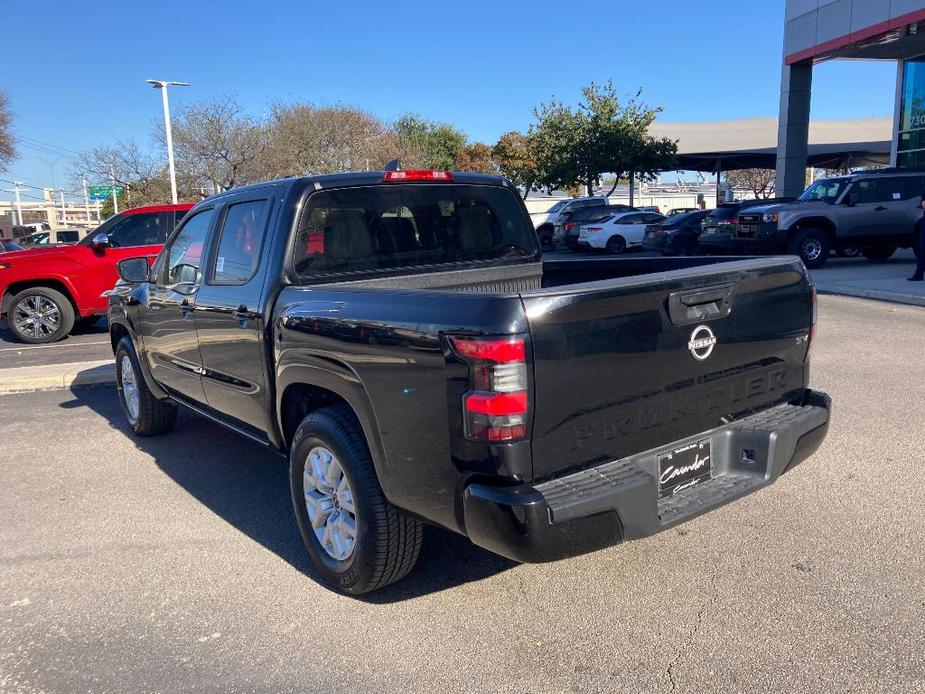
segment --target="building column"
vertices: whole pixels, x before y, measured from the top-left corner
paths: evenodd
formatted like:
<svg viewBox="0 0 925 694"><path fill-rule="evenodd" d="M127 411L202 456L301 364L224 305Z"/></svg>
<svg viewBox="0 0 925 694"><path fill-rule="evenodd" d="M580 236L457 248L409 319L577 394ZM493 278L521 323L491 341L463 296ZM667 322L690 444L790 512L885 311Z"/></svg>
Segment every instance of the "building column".
<svg viewBox="0 0 925 694"><path fill-rule="evenodd" d="M782 70L780 106L778 126L778 139L775 195L795 197L800 195L805 188L805 177L807 162L811 96L812 73L813 67L812 63L794 65L784 65Z"/></svg>

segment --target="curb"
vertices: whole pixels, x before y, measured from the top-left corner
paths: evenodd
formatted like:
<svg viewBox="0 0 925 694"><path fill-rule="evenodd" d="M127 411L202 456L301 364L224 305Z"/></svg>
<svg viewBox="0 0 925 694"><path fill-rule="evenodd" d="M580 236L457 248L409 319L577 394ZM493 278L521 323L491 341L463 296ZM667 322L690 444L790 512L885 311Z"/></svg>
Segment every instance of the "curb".
<svg viewBox="0 0 925 694"><path fill-rule="evenodd" d="M898 304L925 307L925 296L913 294L906 294L883 290L858 288L841 285L825 287L815 284L818 294L844 296L876 300Z"/></svg>
<svg viewBox="0 0 925 694"><path fill-rule="evenodd" d="M98 384L115 382L115 369L113 360L8 368L0 369L0 394L22 393L44 390L64 389Z"/></svg>

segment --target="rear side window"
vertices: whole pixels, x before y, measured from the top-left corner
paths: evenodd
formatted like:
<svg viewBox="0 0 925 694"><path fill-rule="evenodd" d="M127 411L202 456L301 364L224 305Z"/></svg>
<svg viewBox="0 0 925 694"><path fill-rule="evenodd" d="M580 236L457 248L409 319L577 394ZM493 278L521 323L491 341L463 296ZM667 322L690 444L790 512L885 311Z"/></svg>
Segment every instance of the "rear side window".
<svg viewBox="0 0 925 694"><path fill-rule="evenodd" d="M267 204L266 199L233 204L228 207L221 230L211 280L218 284L244 284L252 278L256 271L265 227Z"/></svg>
<svg viewBox="0 0 925 694"><path fill-rule="evenodd" d="M78 231L59 231L57 234L58 241L65 243L72 243L78 241Z"/></svg>
<svg viewBox="0 0 925 694"><path fill-rule="evenodd" d="M421 265L456 263L532 256L535 251L534 231L528 225L518 200L505 188L493 186L426 184L399 184L350 188L317 192L310 197L300 220L293 253L296 273L304 277L357 272L369 272Z"/></svg>

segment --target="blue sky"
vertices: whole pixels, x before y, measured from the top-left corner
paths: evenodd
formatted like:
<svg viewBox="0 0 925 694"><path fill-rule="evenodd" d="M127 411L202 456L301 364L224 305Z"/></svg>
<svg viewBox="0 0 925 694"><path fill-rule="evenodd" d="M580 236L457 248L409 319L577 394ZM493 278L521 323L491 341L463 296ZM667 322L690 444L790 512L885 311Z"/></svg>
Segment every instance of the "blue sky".
<svg viewBox="0 0 925 694"><path fill-rule="evenodd" d="M388 120L408 111L461 127L472 138L492 143L504 131L527 128L535 105L553 96L573 102L584 84L612 79L622 92L642 87L647 102L664 107L663 120L690 121L777 115L783 24L783 1L712 0L708 3L662 0L639 3L445 2L230 2L108 2L39 4L7 0L3 13L5 30L0 65L0 89L6 90L15 114L15 133L68 150L79 150L129 137L147 143L152 123L162 117L159 94L143 82L147 77L188 81L194 86L171 91L172 106L233 92L247 109L259 115L276 99L356 104ZM893 63L842 61L818 65L814 77L813 118L849 118L891 115L895 75ZM20 158L0 178L51 186L50 155L24 144ZM58 186L64 184L67 162L64 158L53 167Z"/></svg>

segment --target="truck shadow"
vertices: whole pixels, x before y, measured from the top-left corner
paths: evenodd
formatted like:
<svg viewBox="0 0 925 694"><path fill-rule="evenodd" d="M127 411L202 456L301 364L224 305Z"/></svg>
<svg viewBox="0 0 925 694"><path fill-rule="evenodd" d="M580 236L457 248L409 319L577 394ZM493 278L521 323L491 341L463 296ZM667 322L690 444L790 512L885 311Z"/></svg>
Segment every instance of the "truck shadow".
<svg viewBox="0 0 925 694"><path fill-rule="evenodd" d="M309 561L294 520L288 483L286 459L181 407L176 427L172 433L160 437L140 438L132 435L124 419L112 385L73 388L73 399L61 405L66 408L88 407L107 420L110 426L131 438L139 450L150 456L157 466L195 499L238 530L277 555L294 568L318 582L318 577ZM376 604L397 602L449 589L462 584L483 579L511 568L517 564L473 545L465 538L440 528L425 525L424 545L418 565L407 578L374 594L358 598Z"/></svg>

